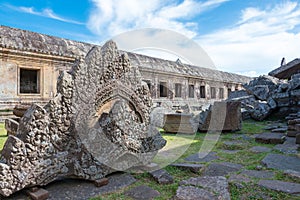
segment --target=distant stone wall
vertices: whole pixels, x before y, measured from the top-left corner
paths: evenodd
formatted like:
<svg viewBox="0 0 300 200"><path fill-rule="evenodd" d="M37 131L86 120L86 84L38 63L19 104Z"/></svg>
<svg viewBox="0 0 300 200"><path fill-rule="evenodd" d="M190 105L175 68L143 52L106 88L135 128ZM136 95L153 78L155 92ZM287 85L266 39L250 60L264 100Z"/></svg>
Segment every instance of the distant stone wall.
<svg viewBox="0 0 300 200"><path fill-rule="evenodd" d="M0 26L0 121L11 116L13 108L18 104L25 103L39 103L44 104L56 95L56 82L60 72L71 68L77 59L82 59L85 54L92 48L93 44L84 43L27 31L4 26ZM242 76L235 74L174 62L142 55L131 53L127 53L133 66L138 66L143 78L150 87L151 95L155 103L154 106L158 105L177 108L189 106L195 108L207 104L226 99L228 95L228 91L233 91L242 89L242 84L250 81L249 77ZM36 93L22 93L21 87L23 82L21 79L22 70L34 70L38 80L33 81L38 88ZM167 90L163 98L160 94L160 83L165 81ZM176 96L175 85L179 83L182 85L180 96ZM201 85L205 87L205 98L201 97L200 90ZM189 85L193 86L192 97L190 97ZM215 88L214 98L211 94L211 87Z"/></svg>

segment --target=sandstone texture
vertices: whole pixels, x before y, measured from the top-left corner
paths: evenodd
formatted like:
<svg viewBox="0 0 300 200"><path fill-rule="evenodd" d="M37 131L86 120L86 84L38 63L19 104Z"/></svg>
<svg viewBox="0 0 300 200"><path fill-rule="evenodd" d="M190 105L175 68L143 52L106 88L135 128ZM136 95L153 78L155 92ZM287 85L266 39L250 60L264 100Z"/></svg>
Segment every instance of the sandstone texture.
<svg viewBox="0 0 300 200"><path fill-rule="evenodd" d="M166 143L156 128L151 125L149 117L152 103L148 87L142 82L140 73L137 67L131 66L129 58L126 54L120 54L114 42L109 40L103 47L93 47L83 60L78 60L70 72L62 72L57 83L58 93L56 97L48 102L44 108L34 103L21 118L16 136L9 136L3 150L0 165L0 194L7 196L26 187L45 185L55 180L59 177L74 177L89 180L99 180L111 172L125 170L134 166L148 164L156 154Z"/></svg>
<svg viewBox="0 0 300 200"><path fill-rule="evenodd" d="M261 121L272 115L284 117L294 112L298 112L300 109L300 76L294 74L289 81L277 79L277 78L265 75L255 78L247 84L244 84L245 92L232 92L228 100L229 101L236 101L241 102L242 112L243 119L250 118Z"/></svg>

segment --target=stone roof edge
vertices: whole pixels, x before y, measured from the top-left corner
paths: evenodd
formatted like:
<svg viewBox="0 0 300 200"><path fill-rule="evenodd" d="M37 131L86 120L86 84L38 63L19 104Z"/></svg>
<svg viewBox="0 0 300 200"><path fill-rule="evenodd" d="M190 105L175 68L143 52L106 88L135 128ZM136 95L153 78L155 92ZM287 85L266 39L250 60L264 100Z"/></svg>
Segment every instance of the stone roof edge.
<svg viewBox="0 0 300 200"><path fill-rule="evenodd" d="M297 58L293 60L284 65L281 66L275 69L268 73L271 76L275 76L275 75L280 73L291 68L292 67L296 65L299 65L300 63L300 58Z"/></svg>
<svg viewBox="0 0 300 200"><path fill-rule="evenodd" d="M65 41L71 43L79 44L89 48L90 49L94 46L101 46L99 45L94 44L73 40L67 39L40 33L35 32L16 28L13 28L8 26L0 25L0 29L3 28L12 30L22 32L26 34L37 34L41 36L45 36L55 40L58 44L61 41ZM42 50L34 49L30 49L29 47L25 47L23 48L19 46L8 46L4 44L2 44L0 40L0 47L9 48L16 50L23 50L31 52L41 53L46 54L60 56L64 56L72 58L78 58L82 57L80 55L68 54L64 54L58 53L43 49ZM185 64L179 64L186 67L192 68L194 70L210 70L227 75L233 75L235 80L229 80L231 81L244 83L246 81L250 81L251 77L244 76L233 73L221 71L216 69L207 68L193 65ZM138 57L141 57L155 60L158 64L159 62L157 61L174 65L174 64L178 65L180 65L174 61L172 61L163 59L135 53L124 51L121 50L121 52L129 54L132 54ZM0 39L1 39L1 33L0 35ZM218 81L222 81L224 80L220 80ZM189 75L191 74L186 74Z"/></svg>

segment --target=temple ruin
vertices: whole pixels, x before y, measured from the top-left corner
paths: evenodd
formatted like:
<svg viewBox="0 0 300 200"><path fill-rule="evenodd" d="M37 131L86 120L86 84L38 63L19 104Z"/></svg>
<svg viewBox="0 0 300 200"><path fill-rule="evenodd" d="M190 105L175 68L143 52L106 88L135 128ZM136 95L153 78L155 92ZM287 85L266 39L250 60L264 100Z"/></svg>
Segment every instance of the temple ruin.
<svg viewBox="0 0 300 200"><path fill-rule="evenodd" d="M60 73L65 70L69 70L74 63L76 59L82 59L91 50L94 45L55 37L28 31L12 28L0 25L0 120L12 116L12 111L15 105L37 103L43 105L56 95L56 85L57 79ZM127 52L132 65L138 67L141 73L143 81L147 83L154 103L153 106L164 106L170 108L180 108L189 105L190 109L200 109L201 105L207 104L226 99L231 91L240 90L243 84L249 82L251 78L239 75L206 68L203 66L194 66L166 60L151 57Z"/></svg>
<svg viewBox="0 0 300 200"><path fill-rule="evenodd" d="M155 127L150 122L150 114L152 103L148 87L142 80L138 67L131 65L127 54L120 54L114 42L109 40L103 47L96 46L89 51L84 60L78 60L69 72L63 71L60 75L57 86L57 95L43 107L34 103L21 119L16 135L9 135L2 152L0 163L0 194L6 196L27 187L45 185L61 177L79 178L89 180L97 180L115 171L124 171L134 167L149 164L159 149L165 146L166 142Z"/></svg>

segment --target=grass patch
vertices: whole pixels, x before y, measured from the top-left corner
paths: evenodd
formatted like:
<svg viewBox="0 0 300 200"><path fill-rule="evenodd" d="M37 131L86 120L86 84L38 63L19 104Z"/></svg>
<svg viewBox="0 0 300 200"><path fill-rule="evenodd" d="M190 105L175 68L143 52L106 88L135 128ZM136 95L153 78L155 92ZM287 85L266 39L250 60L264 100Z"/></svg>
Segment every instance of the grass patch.
<svg viewBox="0 0 300 200"><path fill-rule="evenodd" d="M259 122L252 120L245 120L247 121L243 121L242 126L242 130L235 133L243 133L252 134L256 134L261 133L266 131L263 129L267 124L269 122L265 121Z"/></svg>
<svg viewBox="0 0 300 200"><path fill-rule="evenodd" d="M4 127L4 123L0 123L0 152L2 150L5 143L7 139L7 135L6 131Z"/></svg>
<svg viewBox="0 0 300 200"><path fill-rule="evenodd" d="M295 200L300 198L298 197L292 196L284 193L271 190L260 187L254 184L248 183L250 184L243 184L243 187L240 187L234 184L230 184L230 188L231 198L233 200L252 200L263 199L282 200Z"/></svg>

